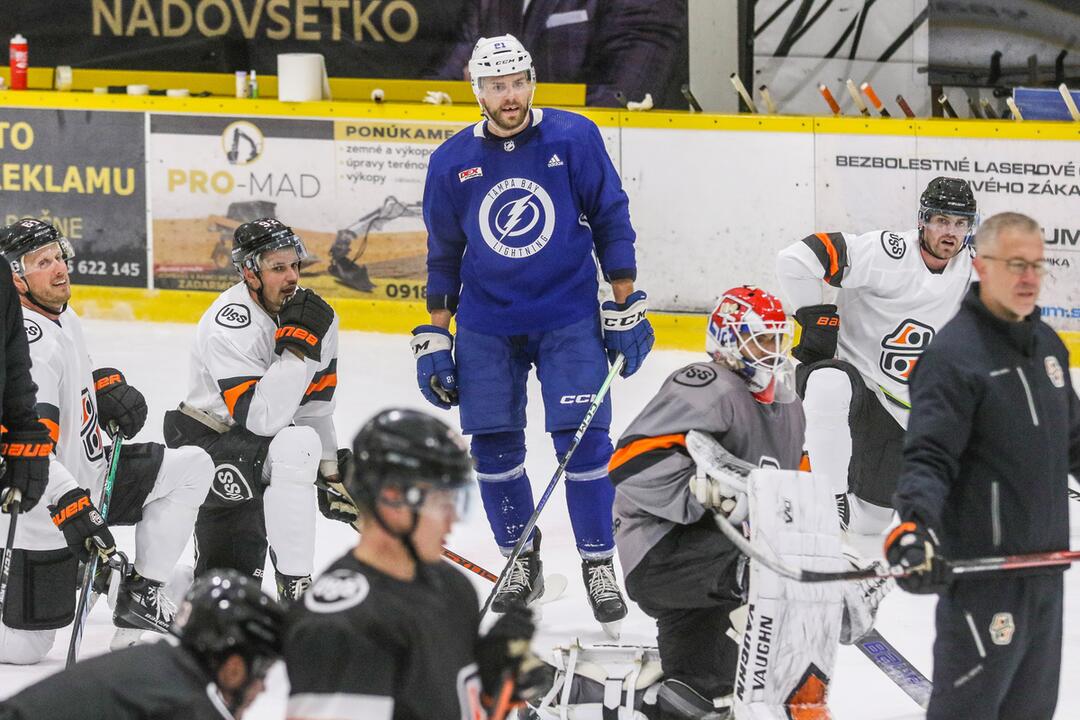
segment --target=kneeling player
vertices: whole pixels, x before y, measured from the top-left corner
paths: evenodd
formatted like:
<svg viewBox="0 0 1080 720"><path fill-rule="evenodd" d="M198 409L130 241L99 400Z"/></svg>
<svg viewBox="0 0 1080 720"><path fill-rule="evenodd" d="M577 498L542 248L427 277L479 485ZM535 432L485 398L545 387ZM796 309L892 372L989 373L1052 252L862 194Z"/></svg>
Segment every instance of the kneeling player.
<svg viewBox="0 0 1080 720"><path fill-rule="evenodd" d="M284 611L269 597L263 594L252 580L231 570L217 571L196 581L188 592L170 632L179 639L179 645L163 642L141 645L92 658L34 684L0 704L0 720L30 720L43 717L52 720L115 720L119 718L183 718L187 720L218 720L239 716L263 689L263 677L280 655Z"/></svg>
<svg viewBox="0 0 1080 720"><path fill-rule="evenodd" d="M332 416L337 375L338 320L332 308L314 292L299 287L300 263L308 255L300 238L277 219L267 218L240 225L234 233L232 260L242 280L220 295L201 318L192 352L189 392L180 408L166 413L164 431L167 446L196 445L208 451L216 467L210 492L195 524L197 550L196 577L214 568L231 568L261 578L268 538L280 597L296 600L310 582L314 552L317 473L337 482L337 440Z"/></svg>
<svg viewBox="0 0 1080 720"><path fill-rule="evenodd" d="M37 387L37 411L55 441L55 458L51 462L45 503L40 503L18 523L12 577L0 632L0 661L21 664L40 662L52 645L56 629L72 622L78 558L90 548L108 556L116 550L108 525L136 524L135 570L124 575L114 611L114 624L122 629L166 631L176 608L161 591L190 537L198 508L208 490L213 469L207 454L197 449L167 450L158 443L126 443L121 451L106 524L89 498L99 497L105 478L110 448L104 446L99 428L113 426L128 439L140 431L148 412L143 394L126 383L122 374L113 368L92 369L79 316L67 306L71 293L67 262L74 256L69 243L53 226L34 219L23 219L0 231L0 252L11 268L21 301L32 363L31 372Z"/></svg>
<svg viewBox="0 0 1080 720"><path fill-rule="evenodd" d="M376 720L432 718L502 719L519 702L532 699L549 674L528 648L533 629L529 610L512 606L484 637L479 637L479 600L470 582L458 571L441 561L442 545L455 522L461 495L473 481L472 463L464 440L443 422L417 411L392 409L381 412L363 426L354 440L355 467L345 473L347 490L360 506L362 533L357 547L331 565L292 610L284 647L290 683L289 719L326 720L349 717Z"/></svg>

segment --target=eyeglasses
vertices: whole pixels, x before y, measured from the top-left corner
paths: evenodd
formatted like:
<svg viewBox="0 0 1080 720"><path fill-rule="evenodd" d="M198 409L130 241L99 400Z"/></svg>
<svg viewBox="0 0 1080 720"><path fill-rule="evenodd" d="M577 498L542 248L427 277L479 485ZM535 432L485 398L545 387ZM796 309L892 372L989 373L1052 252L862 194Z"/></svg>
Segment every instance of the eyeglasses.
<svg viewBox="0 0 1080 720"><path fill-rule="evenodd" d="M978 255L979 259L1004 262L1008 272L1015 275L1023 275L1028 268L1031 268L1034 273L1038 276L1044 276L1048 271L1045 260L1028 261L1018 258L1005 258L983 255Z"/></svg>

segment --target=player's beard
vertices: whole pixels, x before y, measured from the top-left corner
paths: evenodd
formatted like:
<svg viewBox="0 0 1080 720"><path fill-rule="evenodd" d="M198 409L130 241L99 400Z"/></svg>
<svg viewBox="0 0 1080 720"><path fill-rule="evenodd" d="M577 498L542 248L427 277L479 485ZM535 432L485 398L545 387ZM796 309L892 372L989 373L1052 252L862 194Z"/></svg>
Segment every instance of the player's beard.
<svg viewBox="0 0 1080 720"><path fill-rule="evenodd" d="M504 132L511 133L524 129L529 119L531 108L531 98L523 103L516 103L518 108L519 116L512 122L505 120L503 106L508 103L502 103L494 110L485 103L484 108L485 114L494 125Z"/></svg>
<svg viewBox="0 0 1080 720"><path fill-rule="evenodd" d="M942 246L940 236L934 244L926 239L924 229L920 238L920 245L923 250L938 260L948 261L957 255L964 246L963 241L952 236L947 236L953 240L952 252Z"/></svg>

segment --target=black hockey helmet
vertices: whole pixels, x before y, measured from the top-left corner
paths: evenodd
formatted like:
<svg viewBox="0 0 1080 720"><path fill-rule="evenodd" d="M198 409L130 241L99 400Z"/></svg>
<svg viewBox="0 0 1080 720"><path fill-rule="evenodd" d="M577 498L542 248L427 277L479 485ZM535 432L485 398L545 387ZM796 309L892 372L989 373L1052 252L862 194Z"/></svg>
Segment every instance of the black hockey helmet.
<svg viewBox="0 0 1080 720"><path fill-rule="evenodd" d="M20 275L25 277L25 268L20 260L28 253L53 243L59 244L65 260L73 258L75 254L70 243L54 225L34 218L23 218L11 224L0 228L0 253L9 264L12 270Z"/></svg>
<svg viewBox="0 0 1080 720"><path fill-rule="evenodd" d="M353 461L346 473L346 487L354 500L373 512L375 500L384 487L398 487L404 492L406 505L416 508L424 501L424 491L418 484L437 489L454 490L468 486L473 477L473 464L466 444L462 436L441 420L417 410L393 408L381 411L365 423L353 440Z"/></svg>
<svg viewBox="0 0 1080 720"><path fill-rule="evenodd" d="M930 181L921 196L918 218L920 228L929 223L932 216L938 215L960 216L969 219L969 227L964 242L969 244L973 239L978 223L977 204L970 185L966 180L960 178L938 177Z"/></svg>
<svg viewBox="0 0 1080 720"><path fill-rule="evenodd" d="M241 273L245 267L258 274L260 256L267 252L285 248L294 248L300 261L306 259L308 254L301 238L289 227L275 218L267 217L241 224L234 232L231 256L234 267Z"/></svg>
<svg viewBox="0 0 1080 720"><path fill-rule="evenodd" d="M180 606L170 630L204 665L212 673L216 673L218 663L231 654L239 654L264 670L281 655L283 638L285 612L279 603L261 591L259 584L247 576L231 569L214 570L195 580Z"/></svg>

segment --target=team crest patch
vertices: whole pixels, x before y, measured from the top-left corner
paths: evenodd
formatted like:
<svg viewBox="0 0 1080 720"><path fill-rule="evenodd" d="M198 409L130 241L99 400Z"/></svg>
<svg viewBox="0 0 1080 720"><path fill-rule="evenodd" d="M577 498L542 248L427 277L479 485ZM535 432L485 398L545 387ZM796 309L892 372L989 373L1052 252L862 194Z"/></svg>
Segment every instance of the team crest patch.
<svg viewBox="0 0 1080 720"><path fill-rule="evenodd" d="M339 569L322 575L304 594L304 606L310 611L318 613L330 613L339 612L359 605L367 596L370 590L369 582L364 575L350 569Z"/></svg>
<svg viewBox="0 0 1080 720"><path fill-rule="evenodd" d="M886 376L905 385L909 383L911 374L921 354L931 342L935 333L934 328L916 320L909 318L902 321L893 332L883 338L879 365Z"/></svg>
<svg viewBox="0 0 1080 720"><path fill-rule="evenodd" d="M902 259L906 252L907 246L902 237L894 233L884 231L881 235L881 244L886 254L894 259Z"/></svg>
<svg viewBox="0 0 1080 720"><path fill-rule="evenodd" d="M250 313L248 309L245 305L237 303L231 303L221 308L215 317L215 322L224 327L235 329L246 327L250 324Z"/></svg>
<svg viewBox="0 0 1080 720"><path fill-rule="evenodd" d="M1055 388L1063 388L1065 385L1064 372L1058 360L1055 356L1046 356L1044 360L1045 367L1048 377Z"/></svg>
<svg viewBox="0 0 1080 720"><path fill-rule="evenodd" d="M24 317L24 327L27 337L28 343L32 343L40 339L44 335L39 324L30 319Z"/></svg>
<svg viewBox="0 0 1080 720"><path fill-rule="evenodd" d="M479 208L478 221L484 241L491 249L504 257L514 259L527 258L542 250L552 237L555 225L555 210L552 198L542 185L525 178L508 178L498 183L487 192Z"/></svg>
<svg viewBox="0 0 1080 720"><path fill-rule="evenodd" d="M253 499L253 493L247 481L239 469L229 463L217 466L211 486L212 492L227 502L235 503Z"/></svg>
<svg viewBox="0 0 1080 720"><path fill-rule="evenodd" d="M674 378L674 382L681 385L689 387L702 387L708 385L716 379L717 375L716 371L711 368L700 365L692 365L679 372Z"/></svg>
<svg viewBox="0 0 1080 720"><path fill-rule="evenodd" d="M459 172L459 181L464 182L470 179L480 177L483 175L482 168L478 166L471 168Z"/></svg>
<svg viewBox="0 0 1080 720"><path fill-rule="evenodd" d="M1011 612L999 612L994 615L990 624L990 634L991 640L994 644L1003 646L1011 643L1015 630L1015 624Z"/></svg>

